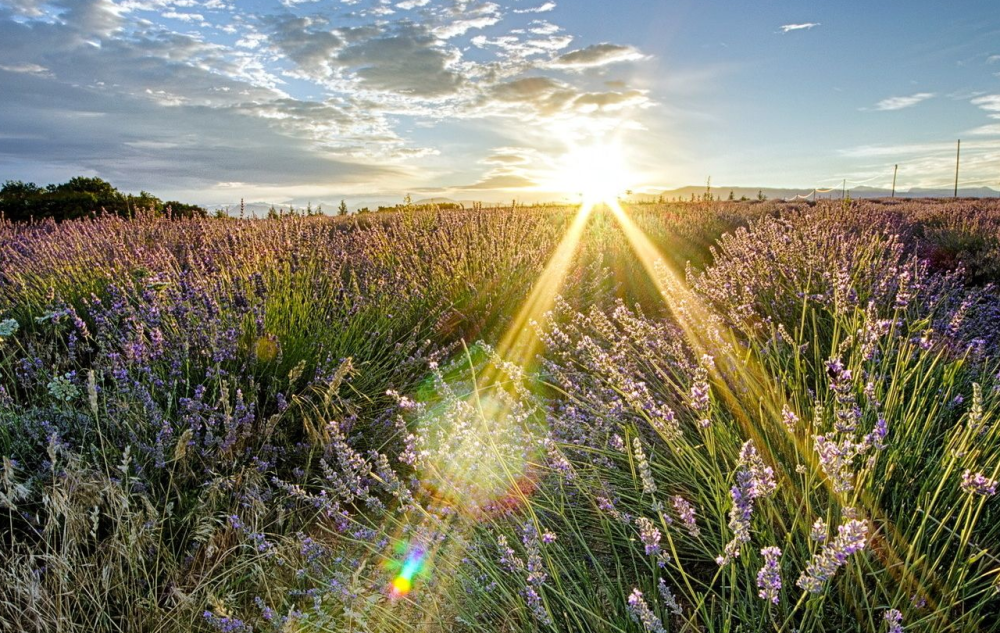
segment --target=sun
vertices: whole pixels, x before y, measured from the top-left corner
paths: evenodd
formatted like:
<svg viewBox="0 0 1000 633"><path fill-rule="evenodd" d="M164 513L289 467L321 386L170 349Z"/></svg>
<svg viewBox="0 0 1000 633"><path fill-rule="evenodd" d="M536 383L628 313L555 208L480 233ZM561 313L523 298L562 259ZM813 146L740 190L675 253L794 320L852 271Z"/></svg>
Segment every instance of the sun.
<svg viewBox="0 0 1000 633"><path fill-rule="evenodd" d="M621 148L618 144L600 143L574 147L563 156L556 172L553 185L559 190L574 195L581 195L585 203L597 204L601 202L614 200L629 189L633 178Z"/></svg>

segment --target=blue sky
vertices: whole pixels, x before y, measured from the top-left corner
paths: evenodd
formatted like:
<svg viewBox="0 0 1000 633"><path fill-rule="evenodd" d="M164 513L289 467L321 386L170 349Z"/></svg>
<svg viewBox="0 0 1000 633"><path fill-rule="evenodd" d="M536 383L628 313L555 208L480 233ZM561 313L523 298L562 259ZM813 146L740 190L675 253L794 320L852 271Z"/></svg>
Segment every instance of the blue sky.
<svg viewBox="0 0 1000 633"><path fill-rule="evenodd" d="M955 138L963 138L963 184L1000 187L1000 14L994 1L911 2L548 0L297 0L244 2L225 0L0 0L0 178L48 183L83 174L104 177L121 188L205 203L259 200L281 203L388 200L442 196L458 199L533 199L566 195L565 156L579 147L615 143L628 164L628 187L649 191L691 184L786 186L889 185L893 164L900 164L900 186L948 186L953 176Z"/></svg>

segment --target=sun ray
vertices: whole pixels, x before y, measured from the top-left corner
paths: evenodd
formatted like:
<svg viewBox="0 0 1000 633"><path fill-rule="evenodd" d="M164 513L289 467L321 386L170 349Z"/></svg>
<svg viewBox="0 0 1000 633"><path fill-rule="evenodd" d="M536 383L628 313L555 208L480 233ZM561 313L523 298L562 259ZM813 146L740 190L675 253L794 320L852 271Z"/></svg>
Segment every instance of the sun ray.
<svg viewBox="0 0 1000 633"><path fill-rule="evenodd" d="M596 204L590 200L586 200L580 207L570 226L511 323L497 348L497 352L502 359L524 368L529 365L539 348L539 339L532 329L528 327L533 321L537 321L554 306L555 299L567 275L587 224Z"/></svg>
<svg viewBox="0 0 1000 633"><path fill-rule="evenodd" d="M526 472L527 463L508 463L509 457L494 445L492 439L511 413L509 402L491 397L486 391L502 378L503 368L492 362L482 375L472 375L472 393L466 397L466 403L477 411L482 423L492 426L482 432L496 462L493 467L508 484L505 493L497 495L495 481L478 489L475 471L482 470L483 463L469 464L456 455L444 463L430 464L427 472L419 473L423 482L459 483L459 487L428 492L426 511L405 519L397 534L396 543L405 542L402 535L422 529L460 541L462 532L481 517L483 509L491 503L520 505L525 503L534 486L530 472ZM595 205L589 198L580 207L495 349L496 357L509 368L522 372L530 367L540 347L540 340L531 325L552 309L570 269ZM415 589L415 581L445 559L458 555L443 540L431 538L437 543L433 549L422 542L410 541L403 549L403 563L397 563L399 553L390 554L386 563L398 569L388 589L389 596L396 600L406 599ZM444 415L441 420L428 420L423 423L447 423ZM521 429L509 429L501 434L525 431ZM469 497L463 498L460 490L465 490ZM474 366L470 355L470 372Z"/></svg>
<svg viewBox="0 0 1000 633"><path fill-rule="evenodd" d="M736 336L666 263L665 259L654 244L632 220L617 200L607 200L607 204L612 211L633 251L692 346L700 354L711 352L716 356L709 372L713 375L714 383L727 405L727 410L772 464L778 464L768 442L761 435L759 425L752 420L755 412L762 412L774 420L779 419L783 406L790 404L785 397L785 391L755 358L753 354ZM858 501L898 543L904 539L891 520L881 510L869 493L862 492ZM813 472L819 469L818 458L804 439L790 433L786 436L792 441L799 459L806 463ZM887 569L900 581L903 573L904 561L899 552L886 540ZM923 566L924 578L917 581L922 593L929 595L925 582L939 588L943 585L933 569ZM830 494L845 508L853 502L834 490L831 482L823 476L822 480ZM788 477L793 484L801 485L795 477ZM800 496L808 491L800 490Z"/></svg>

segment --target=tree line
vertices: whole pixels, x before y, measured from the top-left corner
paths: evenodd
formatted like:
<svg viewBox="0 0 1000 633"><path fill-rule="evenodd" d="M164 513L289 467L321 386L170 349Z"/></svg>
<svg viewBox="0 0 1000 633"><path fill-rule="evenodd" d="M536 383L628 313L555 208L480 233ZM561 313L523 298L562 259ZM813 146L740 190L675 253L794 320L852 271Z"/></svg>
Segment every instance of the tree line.
<svg viewBox="0 0 1000 633"><path fill-rule="evenodd" d="M200 206L174 201L165 201L145 191L141 191L139 195L126 194L118 190L109 183L99 178L75 177L62 184L52 184L42 187L32 183L8 180L0 190L0 216L12 221L28 221L32 219L53 218L57 220L65 220L91 216L103 212L128 217L141 210L165 214L169 212L173 217L205 217L208 213Z"/></svg>

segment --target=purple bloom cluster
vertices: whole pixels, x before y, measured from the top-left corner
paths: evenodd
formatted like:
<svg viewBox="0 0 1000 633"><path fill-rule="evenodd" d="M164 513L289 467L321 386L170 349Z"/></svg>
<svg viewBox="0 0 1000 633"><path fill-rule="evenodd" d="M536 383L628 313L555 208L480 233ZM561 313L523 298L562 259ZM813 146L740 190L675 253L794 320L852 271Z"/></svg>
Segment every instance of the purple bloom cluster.
<svg viewBox="0 0 1000 633"><path fill-rule="evenodd" d="M672 505L678 517L685 526L688 532L692 537L696 538L700 536L700 530L696 521L696 513L694 505L689 502L680 495L675 495L672 499Z"/></svg>
<svg viewBox="0 0 1000 633"><path fill-rule="evenodd" d="M203 616L208 624L221 633L251 633L253 629L241 619L233 617L216 615L210 611L204 611Z"/></svg>
<svg viewBox="0 0 1000 633"><path fill-rule="evenodd" d="M690 390L690 407L700 418L697 425L704 428L710 425L709 411L711 406L710 395L710 386L708 382L709 373L714 366L714 359L708 354L702 356L701 360L697 369L696 369Z"/></svg>
<svg viewBox="0 0 1000 633"><path fill-rule="evenodd" d="M810 536L811 539L817 542L822 543L826 541L828 534L828 524L821 518L817 518L811 527Z"/></svg>
<svg viewBox="0 0 1000 633"><path fill-rule="evenodd" d="M751 439L742 446L736 472L736 484L729 490L734 504L730 511L729 527L734 533L734 537L725 547L723 555L718 556L716 561L720 566L724 566L734 559L739 557L742 545L750 541L750 526L755 500L768 496L775 491L776 485L772 468L765 465Z"/></svg>
<svg viewBox="0 0 1000 633"><path fill-rule="evenodd" d="M761 554L765 560L763 567L758 572L756 582L759 590L758 594L760 598L775 604L779 604L779 592L782 586L779 561L782 553L781 549L775 546L772 546L761 549Z"/></svg>
<svg viewBox="0 0 1000 633"><path fill-rule="evenodd" d="M986 477L981 473L973 473L968 468L962 473L960 486L963 491L967 493L982 496L990 497L996 494L997 490L997 480Z"/></svg>
<svg viewBox="0 0 1000 633"><path fill-rule="evenodd" d="M541 553L541 546L553 543L556 539L556 535L548 531L540 533L533 522L527 521L521 528L521 539L525 554L523 558L510 546L505 536L501 534L497 536L497 545L500 552L500 562L509 572L525 578L525 584L521 593L537 622L542 625L548 625L552 623L551 617L546 609L541 591L548 576Z"/></svg>
<svg viewBox="0 0 1000 633"><path fill-rule="evenodd" d="M836 537L814 556L798 579L797 584L800 588L812 593L821 593L826 583L847 560L848 556L862 550L867 546L868 538L868 524L864 520L850 519L838 527L838 533Z"/></svg>
<svg viewBox="0 0 1000 633"><path fill-rule="evenodd" d="M644 494L654 495L657 491L656 483L654 478L641 441L637 436L633 440L633 454L636 461L636 466L639 472L643 488Z"/></svg>
<svg viewBox="0 0 1000 633"><path fill-rule="evenodd" d="M791 432L794 432L797 428L800 420L794 411L785 403L782 407L782 422L787 429Z"/></svg>
<svg viewBox="0 0 1000 633"><path fill-rule="evenodd" d="M655 556L659 554L661 550L660 545L661 533L654 525L651 520L645 517L639 517L634 520L639 531L640 540L642 541L647 556Z"/></svg>
<svg viewBox="0 0 1000 633"><path fill-rule="evenodd" d="M676 599L676 598L664 579L660 578L658 582L658 588L661 598L668 609L677 616L683 615L683 611Z"/></svg>
<svg viewBox="0 0 1000 633"><path fill-rule="evenodd" d="M888 623L888 633L903 633L902 619L903 619L902 613L896 609L889 609L884 613L883 618Z"/></svg>
<svg viewBox="0 0 1000 633"><path fill-rule="evenodd" d="M635 587L627 599L628 611L633 621L641 625L643 629L644 633L667 633L661 620L650 608L646 602L641 591Z"/></svg>

